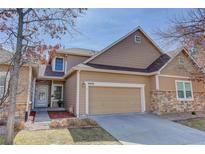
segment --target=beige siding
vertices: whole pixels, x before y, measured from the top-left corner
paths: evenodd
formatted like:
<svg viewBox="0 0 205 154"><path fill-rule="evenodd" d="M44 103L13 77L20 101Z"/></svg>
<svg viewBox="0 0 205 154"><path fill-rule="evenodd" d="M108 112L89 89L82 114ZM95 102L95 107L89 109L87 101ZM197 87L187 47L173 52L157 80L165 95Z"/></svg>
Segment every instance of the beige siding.
<svg viewBox="0 0 205 154"><path fill-rule="evenodd" d="M86 72L84 71L80 73L80 114L85 114L85 85L83 84L85 81L108 82L125 83L130 83L141 84L145 84L145 97L146 107L146 111L149 111L150 95L150 79L149 77L141 76L130 75L118 74L107 73L91 72Z"/></svg>
<svg viewBox="0 0 205 154"><path fill-rule="evenodd" d="M84 61L90 57L84 56L70 55L68 55L66 59L67 63L67 70L71 69L74 65L75 66L80 63Z"/></svg>
<svg viewBox="0 0 205 154"><path fill-rule="evenodd" d="M20 73L19 77L18 92L19 92L21 93L17 95L17 103L27 103L28 88L29 80L28 75L29 77L29 67L22 67Z"/></svg>
<svg viewBox="0 0 205 154"><path fill-rule="evenodd" d="M90 87L89 89L90 97L89 101L90 105L89 109L91 115L96 114L104 114L121 113L138 112L142 111L141 110L140 89L134 88L121 88L103 87Z"/></svg>
<svg viewBox="0 0 205 154"><path fill-rule="evenodd" d="M195 69L196 71L195 65L194 67L192 60L188 57L187 53L186 55L183 51L177 55L161 72L161 74L173 75L184 76L189 76L189 73L193 71ZM179 64L179 59L181 56L184 60L184 64Z"/></svg>
<svg viewBox="0 0 205 154"><path fill-rule="evenodd" d="M193 62L183 50L182 52L177 55L161 72L162 75L168 75L175 76L179 76L178 78L168 77L160 77L160 90L165 91L176 91L175 84L175 80L187 80L189 79L180 78L180 76L191 77L190 72L193 72L197 70L196 66L192 64L194 63ZM194 92L205 92L205 84L204 84L201 82L196 81L192 81L193 91ZM184 64L179 64L179 58L181 58L181 56L184 60Z"/></svg>
<svg viewBox="0 0 205 154"><path fill-rule="evenodd" d="M159 83L161 92L162 91L176 91L175 82L177 80L189 80L187 79L180 78L164 77L159 77L159 81L160 81ZM205 84L202 83L204 82L192 81L193 92L205 92Z"/></svg>
<svg viewBox="0 0 205 154"><path fill-rule="evenodd" d="M2 72L6 72L8 69L8 65L0 65L0 71Z"/></svg>
<svg viewBox="0 0 205 154"><path fill-rule="evenodd" d="M85 56L75 55L58 53L57 52L56 57L63 57L65 62L64 63L65 66L67 61L67 71L72 68L72 67L77 65L83 62L89 58L91 57L89 56ZM66 69L66 66L65 67Z"/></svg>
<svg viewBox="0 0 205 154"><path fill-rule="evenodd" d="M150 89L151 91L155 91L156 89L156 80L155 75L154 75L150 77Z"/></svg>
<svg viewBox="0 0 205 154"><path fill-rule="evenodd" d="M77 77L76 73L73 74L67 78L66 82L65 80L64 91L64 98L65 108L68 109L71 105L74 109L74 113L76 113L76 78L77 80L76 76Z"/></svg>
<svg viewBox="0 0 205 154"><path fill-rule="evenodd" d="M26 104L27 102L28 86L29 82L28 84L29 80L28 78L29 72L29 68L27 67L22 67L20 71L18 85L18 93L17 98L16 100L17 104ZM8 65L1 65L0 68L0 72L6 72L8 69Z"/></svg>
<svg viewBox="0 0 205 154"><path fill-rule="evenodd" d="M148 66L160 56L160 53L156 47L139 31L136 31L136 32L132 34L112 47L102 54L91 61L89 62L91 63L109 65L126 67L141 68L145 68ZM141 36L141 43L139 44L134 43L134 36L137 35Z"/></svg>

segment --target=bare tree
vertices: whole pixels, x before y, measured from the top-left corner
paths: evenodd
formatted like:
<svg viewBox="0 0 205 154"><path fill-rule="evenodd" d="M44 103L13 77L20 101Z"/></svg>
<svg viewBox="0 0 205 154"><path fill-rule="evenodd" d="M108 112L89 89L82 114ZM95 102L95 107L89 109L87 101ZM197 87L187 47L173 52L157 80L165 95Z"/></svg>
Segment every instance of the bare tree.
<svg viewBox="0 0 205 154"><path fill-rule="evenodd" d="M177 42L178 42L187 49L202 69L201 71L193 72L195 73L191 72L189 73L195 76L192 78L199 78L197 79L198 81L200 77L204 82L205 80L203 76L205 75L201 75L201 72L204 72L205 68L205 9L192 9L190 10L189 10L183 15L179 17L179 16L172 19L170 19L170 27L166 30L164 31L159 29L157 33L160 37L162 39L170 43Z"/></svg>
<svg viewBox="0 0 205 154"><path fill-rule="evenodd" d="M19 73L21 66L26 62L33 60L33 58L37 58L41 59L45 54L52 54L60 47L59 43L53 46L47 44L46 39L59 39L68 32L71 34L74 29L75 24L78 17L85 12L86 9L34 9L30 8L26 9L20 8L15 9L0 9L0 32L3 39L5 40L1 43L10 48L13 47L15 51L12 58L9 70L10 75L10 79L8 88L5 92L4 97L1 99L4 100L8 96L9 104L9 114L7 124L7 128L8 132L6 142L6 144L12 144L14 136L14 127L15 117L16 101L17 91L18 87Z"/></svg>

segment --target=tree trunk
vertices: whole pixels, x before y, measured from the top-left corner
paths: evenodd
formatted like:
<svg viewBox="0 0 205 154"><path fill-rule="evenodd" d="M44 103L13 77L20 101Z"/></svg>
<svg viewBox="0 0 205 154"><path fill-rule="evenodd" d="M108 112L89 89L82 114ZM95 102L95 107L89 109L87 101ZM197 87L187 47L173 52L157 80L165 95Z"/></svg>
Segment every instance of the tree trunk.
<svg viewBox="0 0 205 154"><path fill-rule="evenodd" d="M20 71L22 52L22 47L23 23L23 9L17 9L17 11L19 16L18 20L18 24L17 41L16 50L11 68L10 75L11 79L10 79L9 98L9 109L8 114L7 129L7 133L6 144L13 144L14 135L15 135L14 129L15 119L16 103L16 99L18 87L19 71Z"/></svg>

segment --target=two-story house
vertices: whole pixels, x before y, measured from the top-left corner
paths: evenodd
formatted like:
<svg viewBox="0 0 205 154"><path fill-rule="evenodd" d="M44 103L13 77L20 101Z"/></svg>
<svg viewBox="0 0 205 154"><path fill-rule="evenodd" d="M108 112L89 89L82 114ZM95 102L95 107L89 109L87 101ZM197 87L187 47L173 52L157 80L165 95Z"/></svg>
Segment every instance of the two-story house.
<svg viewBox="0 0 205 154"><path fill-rule="evenodd" d="M198 111L205 110L205 87L203 82L194 80L191 76L192 72L200 69L195 60L189 54L185 48L180 48L173 52L163 52L149 36L139 27L137 28L110 45L99 52L95 52L91 50L83 49L67 49L58 51L55 57L50 59L49 64L33 67L25 68L28 72L28 80L19 82L28 84L26 91L27 91L25 101L22 97L25 106L30 106L30 110L37 110L41 109L58 111L65 110L72 112L78 117L84 115L112 114L138 112L153 112L159 114ZM24 106L21 110L26 111Z"/></svg>

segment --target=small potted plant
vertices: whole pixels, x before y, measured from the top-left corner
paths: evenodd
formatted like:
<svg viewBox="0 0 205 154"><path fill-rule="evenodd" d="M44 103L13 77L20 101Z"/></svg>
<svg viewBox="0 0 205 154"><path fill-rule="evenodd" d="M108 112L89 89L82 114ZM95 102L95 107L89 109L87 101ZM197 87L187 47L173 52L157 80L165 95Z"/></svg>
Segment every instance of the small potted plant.
<svg viewBox="0 0 205 154"><path fill-rule="evenodd" d="M62 100L58 100L58 102L57 103L59 107L63 107L63 101Z"/></svg>

